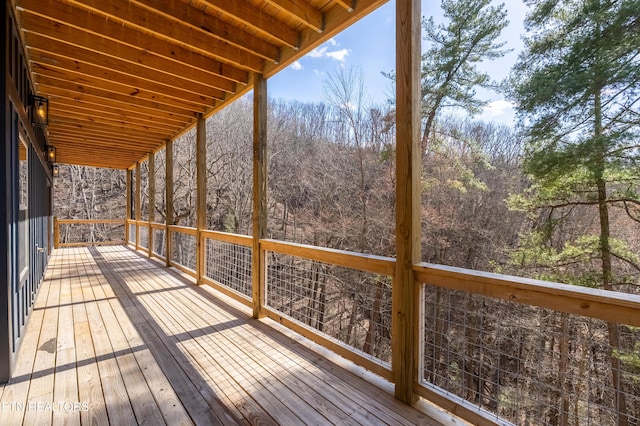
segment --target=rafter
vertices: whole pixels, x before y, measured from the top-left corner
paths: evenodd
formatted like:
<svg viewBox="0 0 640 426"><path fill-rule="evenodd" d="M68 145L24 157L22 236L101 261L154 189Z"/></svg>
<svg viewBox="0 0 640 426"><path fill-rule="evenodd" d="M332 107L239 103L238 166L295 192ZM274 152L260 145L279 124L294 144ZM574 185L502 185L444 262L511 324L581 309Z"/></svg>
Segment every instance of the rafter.
<svg viewBox="0 0 640 426"><path fill-rule="evenodd" d="M211 88L233 93L236 88L236 83L218 76L202 75L197 78L192 77L198 71L192 68L188 70L190 78L185 78L172 71L173 63L165 61L164 67L154 68L145 66L133 60L126 60L111 55L53 39L49 35L45 36L31 32L27 32L25 37L29 44L30 48L38 51L38 55L42 55L46 58L54 54L78 61L92 63L99 66L120 71L133 76L139 76L152 81L169 83L195 93L202 93Z"/></svg>
<svg viewBox="0 0 640 426"><path fill-rule="evenodd" d="M118 123L122 125L131 124L134 126L139 126L164 132L175 132L182 128L184 123L171 123L164 120L154 119L153 118L141 119L129 113L126 115L119 111L102 107L100 111L85 107L77 103L73 104L62 101L58 98L49 98L49 106L58 114L89 121L109 123Z"/></svg>
<svg viewBox="0 0 640 426"><path fill-rule="evenodd" d="M272 62L277 62L279 58L279 48L275 45L247 32L235 27L224 21L195 8L177 0L134 0L135 2L152 10L168 19L190 26L195 29L217 38L231 45L249 52Z"/></svg>
<svg viewBox="0 0 640 426"><path fill-rule="evenodd" d="M37 80L39 76L54 77L86 86L102 89L115 94L119 94L135 98L139 98L193 111L197 111L204 107L213 105L213 101L208 98L189 95L182 91L176 90L161 90L157 86L146 82L126 79L127 82L109 79L108 76L118 75L114 72L104 71L103 77L95 77L86 70L87 66L79 64L77 70L70 70L64 67L65 64L51 64L33 63L32 67Z"/></svg>
<svg viewBox="0 0 640 426"><path fill-rule="evenodd" d="M95 105L106 105L116 108L120 108L124 111L133 110L153 115L160 118L167 116L172 119L180 121L185 121L189 123L196 117L194 111L162 104L156 102L138 98L132 99L127 95L118 94L97 88L90 87L65 81L60 79L44 76L40 76L36 83L39 93L49 96L55 96L67 98Z"/></svg>
<svg viewBox="0 0 640 426"><path fill-rule="evenodd" d="M182 79L160 71L152 70L92 52L72 46L61 46L53 40L46 48L36 44L29 48L33 50L30 56L31 61L46 64L56 65L67 69L78 70L81 63L85 72L104 78L116 79L124 84L141 85L140 81L146 81L151 83L163 94L183 92L199 97L203 96L222 99L223 91L218 88ZM227 90L223 90L232 93L235 85L229 81L225 81ZM169 89L166 93L161 85Z"/></svg>
<svg viewBox="0 0 640 426"><path fill-rule="evenodd" d="M308 3L304 2L289 0L265 0L270 4L277 8L281 12L300 23L320 33L324 31L324 23L323 14L318 10L310 6Z"/></svg>
<svg viewBox="0 0 640 426"><path fill-rule="evenodd" d="M300 33L296 30L286 26L272 16L265 13L264 12L249 5L245 1L235 0L202 0L202 3L214 10L232 18L256 31L260 32L262 36L277 40L281 43L295 49L299 48Z"/></svg>
<svg viewBox="0 0 640 426"><path fill-rule="evenodd" d="M153 68L166 68L187 77L193 72L190 68L195 68L201 73L220 76L235 82L247 84L249 76L248 72L234 67L202 54L167 43L157 43L154 38L147 37L131 28L123 26L115 26L107 20L86 10L79 9L55 0L18 0L22 11L20 19L22 28L101 53L129 59Z"/></svg>
<svg viewBox="0 0 640 426"><path fill-rule="evenodd" d="M212 57L240 68L253 71L261 71L263 64L263 59L247 51L238 51L226 43L217 43L215 38L206 33L178 23L152 12L145 8L129 2L106 2L102 0L84 0L80 1L68 0L76 6L105 16L140 30L157 39L157 43L169 42L179 47L187 48Z"/></svg>

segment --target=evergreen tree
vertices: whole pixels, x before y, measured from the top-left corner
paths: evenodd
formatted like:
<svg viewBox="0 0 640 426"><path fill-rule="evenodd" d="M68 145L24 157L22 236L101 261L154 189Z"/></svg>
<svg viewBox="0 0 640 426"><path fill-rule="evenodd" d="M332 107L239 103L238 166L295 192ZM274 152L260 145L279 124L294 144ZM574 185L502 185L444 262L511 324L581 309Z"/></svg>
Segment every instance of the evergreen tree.
<svg viewBox="0 0 640 426"><path fill-rule="evenodd" d="M537 266L548 272L544 277L611 290L637 286L640 263L624 238L629 235L629 223L637 230L640 208L638 189L640 178L638 137L640 132L640 0L528 0L532 9L525 22L529 37L511 76L512 91L528 140L525 157L525 168L533 183L528 192L511 199L512 205L538 216L538 231L525 238L519 254L521 263ZM619 359L611 353L612 378L618 425L628 424L623 380L619 371ZM609 342L613 350L619 346L619 331L616 325L608 324Z"/></svg>
<svg viewBox="0 0 640 426"><path fill-rule="evenodd" d="M478 112L486 103L476 98L475 89L479 87L491 87L493 83L489 75L478 70L476 65L488 59L495 59L504 55L507 51L503 49L504 43L495 42L509 22L506 18L507 13L503 4L492 6L490 0L443 0L441 4L447 24L435 25L433 18L423 19L423 25L426 49L422 57L422 107L423 111L422 152L426 152L431 134L434 128L439 111L447 106L461 108L473 114Z"/></svg>

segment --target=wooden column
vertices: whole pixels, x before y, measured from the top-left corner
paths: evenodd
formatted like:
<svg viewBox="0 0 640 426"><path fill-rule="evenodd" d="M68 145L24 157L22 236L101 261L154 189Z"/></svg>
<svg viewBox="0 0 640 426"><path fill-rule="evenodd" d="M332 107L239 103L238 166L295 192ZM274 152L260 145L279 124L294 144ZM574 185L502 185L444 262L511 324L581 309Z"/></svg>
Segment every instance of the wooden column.
<svg viewBox="0 0 640 426"><path fill-rule="evenodd" d="M420 262L421 235L420 184L420 84L421 40L420 0L396 0L396 126L397 130L396 165L396 241L397 259L392 294L392 368L394 377L396 398L408 404L412 404L417 400L412 387L418 376L418 333L419 291L415 283L412 265Z"/></svg>
<svg viewBox="0 0 640 426"><path fill-rule="evenodd" d="M125 244L128 244L130 237L130 227L127 221L132 219L131 215L132 197L132 188L131 175L132 171L128 168L126 171L126 206L125 219L126 217L125 226Z"/></svg>
<svg viewBox="0 0 640 426"><path fill-rule="evenodd" d="M53 222L54 230L53 228L54 234L54 242L53 240L54 245L54 249L60 248L59 247L60 243L60 239L59 226L58 219L59 218L55 217L53 218ZM125 224L125 230L127 226Z"/></svg>
<svg viewBox="0 0 640 426"><path fill-rule="evenodd" d="M149 221L148 240L148 252L150 258L153 252L154 244L154 230L150 224L155 222L155 194L156 190L155 173L155 153L149 153L148 162L148 176L149 184L148 217Z"/></svg>
<svg viewBox="0 0 640 426"><path fill-rule="evenodd" d="M135 247L137 251L139 248L140 235L138 223L141 219L141 167L140 162L137 162L135 169L136 176L135 189L135 218L136 224Z"/></svg>
<svg viewBox="0 0 640 426"><path fill-rule="evenodd" d="M165 175L165 242L166 266L169 267L170 265L171 252L172 248L169 226L174 224L173 213L174 209L173 198L174 189L173 170L173 141L167 141L165 147L166 168Z"/></svg>
<svg viewBox="0 0 640 426"><path fill-rule="evenodd" d="M206 230L206 226L207 219L206 215L207 211L206 206L207 199L206 164L206 121L200 113L197 120L196 149L197 194L196 219L197 223L196 250L196 268L197 284L201 284L204 272L205 250L201 235L201 231Z"/></svg>
<svg viewBox="0 0 640 426"><path fill-rule="evenodd" d="M265 257L260 246L260 240L266 236L267 220L267 80L260 74L254 74L254 91L253 95L254 103L253 132L253 206L252 221L253 225L252 264L252 282L253 318L259 318L264 316L262 309L265 293Z"/></svg>

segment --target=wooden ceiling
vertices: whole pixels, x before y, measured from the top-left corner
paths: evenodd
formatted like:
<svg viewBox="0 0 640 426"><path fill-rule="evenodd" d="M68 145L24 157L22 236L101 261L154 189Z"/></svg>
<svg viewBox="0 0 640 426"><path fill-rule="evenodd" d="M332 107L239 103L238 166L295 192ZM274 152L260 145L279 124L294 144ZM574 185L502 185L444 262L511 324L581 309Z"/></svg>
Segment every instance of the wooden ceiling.
<svg viewBox="0 0 640 426"><path fill-rule="evenodd" d="M208 115L250 90L254 73L262 73L267 79L388 0L110 0L13 0L37 94L49 98L50 121L47 132L50 144L56 146L58 162L112 168L127 168L146 155L191 127L199 114Z"/></svg>

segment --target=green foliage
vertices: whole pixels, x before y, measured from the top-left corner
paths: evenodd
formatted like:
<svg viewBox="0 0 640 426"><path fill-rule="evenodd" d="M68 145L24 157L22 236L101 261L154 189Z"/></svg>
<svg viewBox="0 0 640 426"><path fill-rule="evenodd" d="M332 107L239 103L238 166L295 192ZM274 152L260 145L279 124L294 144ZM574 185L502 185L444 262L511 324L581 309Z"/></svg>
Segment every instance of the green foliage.
<svg viewBox="0 0 640 426"><path fill-rule="evenodd" d="M422 76L423 108L425 116L441 107L448 106L460 107L472 113L478 112L485 103L475 98L475 88L493 86L489 75L478 70L476 65L484 60L499 58L507 52L501 48L505 45L496 41L501 32L508 24L504 3L493 7L490 0L442 0L442 7L447 24L435 25L433 18L423 19L423 25L427 49L422 58Z"/></svg>
<svg viewBox="0 0 640 426"><path fill-rule="evenodd" d="M615 227L625 222L612 216L611 209L625 205L628 215L633 216L626 203L637 206L640 202L637 188L640 183L638 139L640 126L640 0L563 0L559 1L529 0L527 4L533 8L526 20L529 37L510 78L512 97L516 102L527 139L524 168L533 185L525 192L510 196L507 202L512 209L528 212L535 224L533 233L521 237L521 247L513 256L522 265L535 266L540 274L548 274L563 281L582 285L610 287L612 282L629 282L628 270L622 264L638 266L638 259L626 240L611 235L625 235L625 229ZM584 226L585 217L591 217L595 226Z"/></svg>

